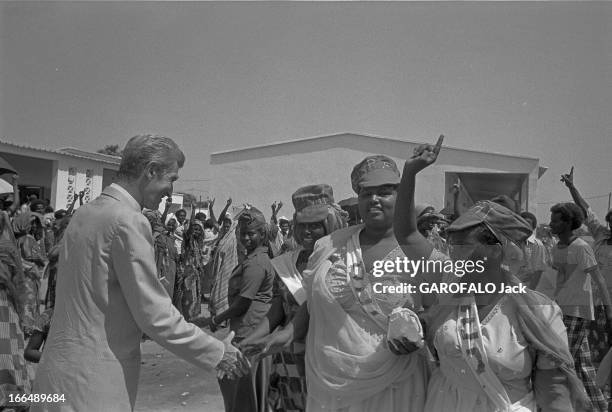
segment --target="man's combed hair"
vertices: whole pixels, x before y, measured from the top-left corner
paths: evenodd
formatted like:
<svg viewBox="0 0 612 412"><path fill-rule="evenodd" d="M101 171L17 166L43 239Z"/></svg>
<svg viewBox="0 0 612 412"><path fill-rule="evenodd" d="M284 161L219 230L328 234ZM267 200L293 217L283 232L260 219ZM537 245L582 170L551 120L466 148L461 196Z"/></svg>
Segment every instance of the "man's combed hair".
<svg viewBox="0 0 612 412"><path fill-rule="evenodd" d="M183 167L185 160L185 156L176 143L168 137L156 135L138 135L131 138L127 143L124 149L118 173L119 177L124 177L130 179L138 178L149 164L153 164L161 174L166 171L176 162L179 168Z"/></svg>
<svg viewBox="0 0 612 412"><path fill-rule="evenodd" d="M568 202L566 203L560 203L555 205L550 209L551 213L560 213L562 221L571 222L571 229L574 230L580 228L585 218L584 214L581 208L574 203Z"/></svg>

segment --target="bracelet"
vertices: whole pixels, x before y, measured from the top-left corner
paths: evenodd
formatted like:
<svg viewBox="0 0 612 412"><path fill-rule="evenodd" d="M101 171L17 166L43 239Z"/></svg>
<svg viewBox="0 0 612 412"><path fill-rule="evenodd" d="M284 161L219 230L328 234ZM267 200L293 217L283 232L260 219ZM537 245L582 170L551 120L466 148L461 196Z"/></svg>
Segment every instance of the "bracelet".
<svg viewBox="0 0 612 412"><path fill-rule="evenodd" d="M215 316L212 316L210 322L212 326L218 326L218 324L219 323L215 322L214 318L215 320Z"/></svg>

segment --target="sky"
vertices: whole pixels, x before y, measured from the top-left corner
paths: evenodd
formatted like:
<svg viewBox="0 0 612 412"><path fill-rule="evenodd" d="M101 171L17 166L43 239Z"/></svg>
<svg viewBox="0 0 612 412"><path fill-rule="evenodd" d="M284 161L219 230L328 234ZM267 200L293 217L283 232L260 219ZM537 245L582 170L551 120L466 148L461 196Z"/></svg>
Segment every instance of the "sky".
<svg viewBox="0 0 612 412"><path fill-rule="evenodd" d="M142 133L160 133L174 138L188 155L177 188L208 197L210 153L261 144L346 132L433 143L441 133L449 146L540 158L541 165L550 168L538 183L538 217L546 220L551 204L570 199L558 177L574 165L577 186L600 216L606 212L612 180L612 3L598 2L328 2L27 2L0 2L0 138L17 143L54 148L70 146L93 151L107 144L124 144L130 136Z"/></svg>

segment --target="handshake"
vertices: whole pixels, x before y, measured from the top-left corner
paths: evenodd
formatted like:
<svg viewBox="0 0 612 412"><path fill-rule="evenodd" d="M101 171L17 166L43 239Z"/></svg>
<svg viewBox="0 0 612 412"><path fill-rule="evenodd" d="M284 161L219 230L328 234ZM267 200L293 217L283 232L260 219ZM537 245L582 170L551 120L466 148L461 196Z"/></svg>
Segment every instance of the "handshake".
<svg viewBox="0 0 612 412"><path fill-rule="evenodd" d="M244 376L248 374L251 368L250 364L246 357L231 343L235 333L232 330L222 341L225 346L225 350L222 359L216 366L217 376L218 379L236 379Z"/></svg>

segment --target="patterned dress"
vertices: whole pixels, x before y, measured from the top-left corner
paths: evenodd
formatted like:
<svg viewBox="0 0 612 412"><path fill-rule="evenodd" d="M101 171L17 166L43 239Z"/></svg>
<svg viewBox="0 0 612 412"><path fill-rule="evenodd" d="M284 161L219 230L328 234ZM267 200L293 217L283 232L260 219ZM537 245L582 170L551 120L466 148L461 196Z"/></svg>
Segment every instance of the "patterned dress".
<svg viewBox="0 0 612 412"><path fill-rule="evenodd" d="M19 314L23 313L25 298L24 290L25 284L23 269L17 246L7 213L2 211L0 215L0 346L0 396L0 409L7 405L8 399L8 392L27 394L31 392L31 380L23 354L25 347Z"/></svg>

